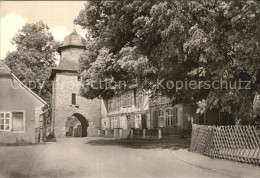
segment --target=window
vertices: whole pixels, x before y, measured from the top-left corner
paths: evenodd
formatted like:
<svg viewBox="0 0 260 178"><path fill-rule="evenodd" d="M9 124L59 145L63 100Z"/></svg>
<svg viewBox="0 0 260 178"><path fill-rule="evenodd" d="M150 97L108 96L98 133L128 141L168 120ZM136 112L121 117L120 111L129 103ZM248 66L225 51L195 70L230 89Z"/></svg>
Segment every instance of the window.
<svg viewBox="0 0 260 178"><path fill-rule="evenodd" d="M132 99L131 92L129 92L128 95L128 102L129 100L128 106L131 106L132 104Z"/></svg>
<svg viewBox="0 0 260 178"><path fill-rule="evenodd" d="M114 118L114 128L118 128L117 118Z"/></svg>
<svg viewBox="0 0 260 178"><path fill-rule="evenodd" d="M124 94L123 95L123 107L127 107L128 105L128 101L129 103L127 93L126 93Z"/></svg>
<svg viewBox="0 0 260 178"><path fill-rule="evenodd" d="M72 105L76 105L76 94L74 93L72 93Z"/></svg>
<svg viewBox="0 0 260 178"><path fill-rule="evenodd" d="M129 106L129 98L127 93L125 94L126 102L125 107Z"/></svg>
<svg viewBox="0 0 260 178"><path fill-rule="evenodd" d="M140 116L141 118L140 114L136 114L135 117L135 128L140 128L141 124L141 120Z"/></svg>
<svg viewBox="0 0 260 178"><path fill-rule="evenodd" d="M117 106L117 101L115 96L113 99L113 110L116 110Z"/></svg>
<svg viewBox="0 0 260 178"><path fill-rule="evenodd" d="M157 112L158 116L158 125L159 127L163 127L164 125L164 119L163 112L164 111L160 110Z"/></svg>
<svg viewBox="0 0 260 178"><path fill-rule="evenodd" d="M111 118L110 120L111 124L109 125L111 125L111 129L115 128L114 127L114 118Z"/></svg>
<svg viewBox="0 0 260 178"><path fill-rule="evenodd" d="M120 97L119 95L117 99L118 105L118 109L119 111L121 106L120 103Z"/></svg>
<svg viewBox="0 0 260 178"><path fill-rule="evenodd" d="M110 109L112 112L113 108L113 99L110 100L111 105Z"/></svg>
<svg viewBox="0 0 260 178"><path fill-rule="evenodd" d="M23 131L24 129L24 124L23 115L24 117L23 112L13 112L12 114L13 118L12 116L12 121L13 125L12 126L12 130L17 131Z"/></svg>
<svg viewBox="0 0 260 178"><path fill-rule="evenodd" d="M78 81L81 81L81 76L77 76Z"/></svg>
<svg viewBox="0 0 260 178"><path fill-rule="evenodd" d="M138 88L140 89L136 89L135 92L135 103L136 107L140 108L142 105L144 99L143 94L143 93L142 89Z"/></svg>
<svg viewBox="0 0 260 178"><path fill-rule="evenodd" d="M126 105L126 96L127 95L123 94L123 107L127 106Z"/></svg>
<svg viewBox="0 0 260 178"><path fill-rule="evenodd" d="M0 113L0 130L3 131L9 131L10 129L11 117L11 113Z"/></svg>
<svg viewBox="0 0 260 178"><path fill-rule="evenodd" d="M161 118L159 119L163 118L163 112L164 111L160 110L158 112L158 118Z"/></svg>
<svg viewBox="0 0 260 178"><path fill-rule="evenodd" d="M111 107L112 103L111 99L109 99L108 102L108 111L111 111L113 109Z"/></svg>
<svg viewBox="0 0 260 178"><path fill-rule="evenodd" d="M115 96L114 98L108 100L108 111L111 111L120 110L120 97L119 96Z"/></svg>
<svg viewBox="0 0 260 178"><path fill-rule="evenodd" d="M122 107L127 107L128 107L132 105L132 93L131 92L127 92L121 95L122 101ZM121 107L119 103L119 106L117 107ZM117 100L120 101L120 99Z"/></svg>
<svg viewBox="0 0 260 178"><path fill-rule="evenodd" d="M139 96L138 100L140 104L143 103L143 92L140 88L139 92Z"/></svg>
<svg viewBox="0 0 260 178"><path fill-rule="evenodd" d="M177 109L178 108L174 107L171 109L167 109L166 112L166 127L170 126L174 126L177 125Z"/></svg>
<svg viewBox="0 0 260 178"><path fill-rule="evenodd" d="M173 125L173 121L172 123L173 119L173 110L172 109L168 109L167 111L166 109L166 127L171 126Z"/></svg>
<svg viewBox="0 0 260 178"><path fill-rule="evenodd" d="M156 111L153 111L153 127L156 128L158 127L158 116Z"/></svg>
<svg viewBox="0 0 260 178"><path fill-rule="evenodd" d="M120 110L120 98L121 97L117 96L113 99L114 101L114 109L112 110Z"/></svg>

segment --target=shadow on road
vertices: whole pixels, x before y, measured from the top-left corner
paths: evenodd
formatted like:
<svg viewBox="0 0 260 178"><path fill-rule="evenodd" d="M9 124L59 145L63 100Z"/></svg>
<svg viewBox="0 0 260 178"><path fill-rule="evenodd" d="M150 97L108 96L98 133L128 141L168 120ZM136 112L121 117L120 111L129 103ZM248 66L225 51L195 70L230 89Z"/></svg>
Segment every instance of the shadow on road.
<svg viewBox="0 0 260 178"><path fill-rule="evenodd" d="M164 140L146 140L126 139L105 139L91 140L86 143L87 144L95 146L117 146L126 148L139 149L166 149L175 150L189 148L190 144L190 138L184 138L184 139Z"/></svg>

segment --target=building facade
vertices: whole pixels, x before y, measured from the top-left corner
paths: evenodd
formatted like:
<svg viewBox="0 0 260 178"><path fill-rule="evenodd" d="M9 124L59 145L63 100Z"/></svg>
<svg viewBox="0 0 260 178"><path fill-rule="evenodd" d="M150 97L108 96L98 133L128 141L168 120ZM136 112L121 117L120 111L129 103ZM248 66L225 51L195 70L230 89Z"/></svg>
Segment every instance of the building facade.
<svg viewBox="0 0 260 178"><path fill-rule="evenodd" d="M24 85L11 71L1 60L0 62L0 142L5 143L14 143L18 140L24 139L22 140L29 142L35 142L37 135L36 129L39 129L41 127L41 123L40 116L43 112L43 108L46 104L46 102Z"/></svg>
<svg viewBox="0 0 260 178"><path fill-rule="evenodd" d="M96 99L92 100L89 100L79 95L79 92L81 84L80 76L78 72L79 68L79 61L81 54L83 54L86 48L86 40L82 37L74 30L70 35L66 36L62 44L58 49L58 51L60 54L60 62L57 67L52 69L51 78L53 84L52 107L52 116L53 120L54 130L56 137L61 137L70 136L81 137L92 136L97 135L97 131L100 126L101 117L100 110L100 100Z"/></svg>
<svg viewBox="0 0 260 178"><path fill-rule="evenodd" d="M147 138L156 137L156 139L159 133L163 136L171 132L178 130L190 130L192 121L195 116L194 109L191 105L180 104L173 106L170 99L162 96L158 96L154 99L149 98L145 91L137 87L117 95L112 98L107 100L103 99L101 104L102 126L102 134L107 136L111 136L123 138L133 137L133 135L141 135Z"/></svg>
<svg viewBox="0 0 260 178"><path fill-rule="evenodd" d="M190 132L192 124L196 115L195 111L193 106L189 104L178 104L173 106L173 105L170 98L163 96L158 96L151 100L150 101L151 124L151 128L161 128L162 130L162 135L167 135L177 133L175 134L181 133L184 131Z"/></svg>
<svg viewBox="0 0 260 178"><path fill-rule="evenodd" d="M150 123L149 100L148 96L144 92L141 88L134 88L123 92L117 95L112 98L107 100L103 99L101 103L102 127L103 133L106 135L111 135L117 137L126 138L131 136L131 130L135 128L140 129L149 127Z"/></svg>

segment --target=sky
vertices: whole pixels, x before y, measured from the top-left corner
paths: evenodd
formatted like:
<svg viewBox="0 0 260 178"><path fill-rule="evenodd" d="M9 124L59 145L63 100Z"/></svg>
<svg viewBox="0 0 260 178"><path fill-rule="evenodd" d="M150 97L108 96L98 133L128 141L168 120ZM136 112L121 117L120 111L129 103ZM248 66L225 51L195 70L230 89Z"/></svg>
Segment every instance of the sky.
<svg viewBox="0 0 260 178"><path fill-rule="evenodd" d="M63 41L64 37L72 32L74 28L73 20L78 16L80 10L84 9L86 1L0 1L0 41L1 39L0 48L0 59L4 59L8 51L14 51L16 48L16 46L11 44L11 40L18 31L26 23L33 23L37 22L41 20L49 26L50 30L54 36L55 40ZM85 37L86 31L79 26L75 26L76 31L84 37Z"/></svg>

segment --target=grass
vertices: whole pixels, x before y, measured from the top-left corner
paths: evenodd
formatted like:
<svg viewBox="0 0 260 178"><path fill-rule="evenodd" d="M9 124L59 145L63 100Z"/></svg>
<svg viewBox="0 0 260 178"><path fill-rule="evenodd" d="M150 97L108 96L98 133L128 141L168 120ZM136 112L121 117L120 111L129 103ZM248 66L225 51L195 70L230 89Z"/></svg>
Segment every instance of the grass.
<svg viewBox="0 0 260 178"><path fill-rule="evenodd" d="M16 142L14 143L1 143L0 141L0 146L24 146L33 145L37 145L41 143L34 143L30 141L27 141L23 139L16 139Z"/></svg>
<svg viewBox="0 0 260 178"><path fill-rule="evenodd" d="M177 139L167 140L156 140L136 139L109 139L91 140L86 143L89 144L100 146L119 146L128 148L139 149L158 149L156 148L162 149L166 149L175 150L183 148L185 148L185 149L190 147L190 138L175 138Z"/></svg>

